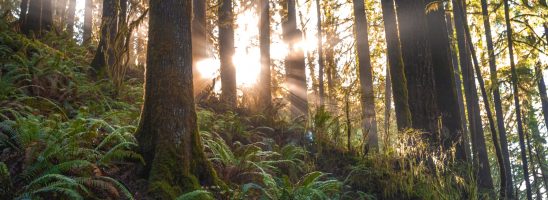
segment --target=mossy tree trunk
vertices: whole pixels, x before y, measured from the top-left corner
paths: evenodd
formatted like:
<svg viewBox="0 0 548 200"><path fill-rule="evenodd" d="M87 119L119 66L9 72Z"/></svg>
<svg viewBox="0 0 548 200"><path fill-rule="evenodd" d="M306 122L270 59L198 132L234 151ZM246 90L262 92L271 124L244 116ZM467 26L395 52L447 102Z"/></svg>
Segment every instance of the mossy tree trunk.
<svg viewBox="0 0 548 200"><path fill-rule="evenodd" d="M378 152L379 148L377 126L374 97L373 84L373 77L369 47L368 28L367 29L368 24L365 9L364 0L353 0L353 7L355 20L354 21L357 44L358 67L361 91L362 119L362 132L368 137L367 142L367 151Z"/></svg>
<svg viewBox="0 0 548 200"><path fill-rule="evenodd" d="M442 4L434 0L426 0L424 6L427 8L428 4L435 3L439 7L436 10L426 11L426 16L428 27L428 35L431 53L432 63L434 69L437 104L440 111L442 124L440 138L443 149L449 153L454 144L456 148L455 158L460 161L465 161L467 158L464 142L464 135L458 103L454 73L452 64L449 37L446 29L445 10Z"/></svg>
<svg viewBox="0 0 548 200"><path fill-rule="evenodd" d="M387 45L387 53L390 70L390 76L394 98L394 102L397 126L400 131L411 127L411 114L409 109L407 85L403 60L400 47L400 42L397 27L394 0L381 0L383 18L385 29L385 34Z"/></svg>
<svg viewBox="0 0 548 200"><path fill-rule="evenodd" d="M92 60L91 65L93 67L95 75L101 75L105 73L106 68L112 66L115 62L115 54L114 56L115 40L116 34L118 30L118 21L117 17L118 15L117 8L119 5L119 0L103 0L102 17L101 24L100 39L94 59Z"/></svg>
<svg viewBox="0 0 548 200"><path fill-rule="evenodd" d="M412 120L412 128L428 133L424 136L432 142L437 139L439 110L436 99L436 92L434 78L434 72L427 32L428 30L425 14L424 1L395 0L396 7L403 62L405 66L405 74L407 82L408 100Z"/></svg>
<svg viewBox="0 0 548 200"><path fill-rule="evenodd" d="M200 188L200 185L213 185L217 184L216 174L204 154L203 147L198 131L193 93L192 72L191 17L191 0L164 0L162 1L151 1L150 6L149 36L144 103L139 128L137 134L140 150L147 164L144 168L143 175L149 180L148 191L152 198L161 199L173 199L183 193Z"/></svg>
<svg viewBox="0 0 548 200"><path fill-rule="evenodd" d="M221 79L221 99L224 104L229 108L235 108L237 103L236 73L235 66L233 62L233 58L235 50L234 43L234 21L233 4L232 0L222 0L219 7L218 13L219 21L218 19L219 27L219 47L220 59L221 67L220 65Z"/></svg>

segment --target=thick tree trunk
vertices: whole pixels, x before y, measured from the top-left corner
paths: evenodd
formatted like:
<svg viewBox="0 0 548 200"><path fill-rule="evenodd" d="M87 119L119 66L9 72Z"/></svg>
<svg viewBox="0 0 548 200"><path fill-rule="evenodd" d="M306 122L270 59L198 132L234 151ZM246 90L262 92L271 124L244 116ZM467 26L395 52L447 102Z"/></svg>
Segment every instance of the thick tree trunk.
<svg viewBox="0 0 548 200"><path fill-rule="evenodd" d="M88 45L92 37L93 23L93 8L94 10L93 0L85 0L84 22L83 27L83 43Z"/></svg>
<svg viewBox="0 0 548 200"><path fill-rule="evenodd" d="M500 144L504 165L504 175L501 174L501 197L504 198L513 199L514 197L512 187L513 183L511 173L512 175L511 165L509 157L508 143L506 133L506 129L504 123L504 119L501 100L498 81L497 74L496 58L494 52L494 48L491 33L491 28L489 20L489 13L487 5L487 0L481 0L482 11L484 27L485 31L485 37L487 45L489 60L490 74L490 78L492 86L493 95L496 118L497 122L497 126L500 138Z"/></svg>
<svg viewBox="0 0 548 200"><path fill-rule="evenodd" d="M461 76L459 66L458 57L455 49L454 42L456 41L454 37L454 32L452 18L450 13L446 13L446 21L447 29L450 41L450 48L453 68L456 92L459 109L461 120L461 125L463 129L464 150L466 155L467 161L471 161L470 138L466 119L466 115L463 97Z"/></svg>
<svg viewBox="0 0 548 200"><path fill-rule="evenodd" d="M400 47L400 41L399 39L396 21L396 15L394 7L394 0L381 0L382 8L382 12L384 21L386 42L387 42L387 51L390 69L390 76L393 92L397 126L400 131L411 127L411 115L409 107L408 98L407 83L402 55Z"/></svg>
<svg viewBox="0 0 548 200"><path fill-rule="evenodd" d="M206 23L207 25L206 16L206 1L202 0L193 0L193 10L192 29L193 61L193 72L194 94L195 96L199 94L207 85L208 81L203 78L198 69L197 63L207 58L207 42Z"/></svg>
<svg viewBox="0 0 548 200"><path fill-rule="evenodd" d="M70 0L55 0L55 18L58 20L59 24L64 25L65 21L66 14L67 2Z"/></svg>
<svg viewBox="0 0 548 200"><path fill-rule="evenodd" d="M480 192L492 193L493 185L491 174L489 166L488 157L483 130L480 113L479 101L470 57L470 52L468 47L469 43L466 39L465 23L466 17L464 13L460 13L463 11L463 5L461 0L453 0L453 10L457 35L458 46L460 59L460 63L465 91L465 96L467 104L468 117L472 142L474 172Z"/></svg>
<svg viewBox="0 0 548 200"><path fill-rule="evenodd" d="M308 108L307 91L305 67L304 52L296 47L295 44L302 39L302 32L296 27L296 11L295 0L287 0L284 6L287 10L287 14L283 20L284 21L282 26L283 32L283 37L286 43L289 44L289 53L285 59L287 84L289 93L288 98L291 105L290 109L293 117L304 116L308 115Z"/></svg>
<svg viewBox="0 0 548 200"><path fill-rule="evenodd" d="M52 4L51 0L30 0L29 4L29 8L25 23L23 30L27 35L37 37L41 37L43 33L47 32L52 30L53 23L52 12Z"/></svg>
<svg viewBox="0 0 548 200"><path fill-rule="evenodd" d="M323 51L323 43L322 28L321 23L322 25L321 9L320 0L316 0L316 4L317 24L317 39L318 47L317 45L318 51L319 75L319 92L320 106L325 106L325 100L324 77L324 73L325 65Z"/></svg>
<svg viewBox="0 0 548 200"><path fill-rule="evenodd" d="M518 78L515 65L514 59L512 31L509 13L509 5L508 0L503 0L504 4L505 19L506 25L506 30L508 43L508 47L510 59L511 75L512 86L513 90L514 102L518 132L519 142L521 153L522 164L524 179L526 185L527 199L532 200L532 194L531 185L529 179L529 175L528 162L527 160L523 126L521 113L521 109L519 99Z"/></svg>
<svg viewBox="0 0 548 200"><path fill-rule="evenodd" d="M41 20L42 22L41 31L48 32L52 30L53 30L53 15L52 0L42 0Z"/></svg>
<svg viewBox="0 0 548 200"><path fill-rule="evenodd" d="M76 0L69 0L68 6L67 25L66 30L69 35L70 36L72 37L74 33L75 18L76 6Z"/></svg>
<svg viewBox="0 0 548 200"><path fill-rule="evenodd" d="M221 97L222 101L227 107L231 109L236 107L237 102L236 79L236 70L233 62L233 58L235 50L234 43L234 30L233 25L234 21L233 4L232 0L222 0L218 11L219 21L218 19L219 31L219 48L221 67Z"/></svg>
<svg viewBox="0 0 548 200"><path fill-rule="evenodd" d="M101 30L100 41L94 58L91 63L92 68L93 67L95 75L103 75L106 68L112 66L115 62L114 47L115 39L118 28L117 19L118 13L116 8L119 2L118 0L103 0L103 5L101 25Z"/></svg>
<svg viewBox="0 0 548 200"><path fill-rule="evenodd" d="M270 5L269 0L261 0L259 5L260 9L259 41L260 43L261 65L260 80L260 99L261 107L263 111L267 118L272 119L271 113L272 107L271 84L271 73L270 50L270 36L271 32L270 27Z"/></svg>
<svg viewBox="0 0 548 200"><path fill-rule="evenodd" d="M454 78L454 73L451 59L449 37L446 29L447 25L445 19L445 10L442 5L438 5L438 9L433 11L427 12L426 16L428 25L428 38L430 42L430 46L432 58L432 64L434 67L435 83L437 103L441 115L442 123L440 141L445 152L450 152L454 144L456 147L456 159L464 162L467 158L464 142L464 134L458 104L458 100ZM425 0L425 7L430 3L437 3L436 0Z"/></svg>
<svg viewBox="0 0 548 200"><path fill-rule="evenodd" d="M395 0L397 14L403 61L405 66L405 70L407 81L408 99L412 120L412 128L423 131L427 133L428 143L436 140L438 129L438 120L439 112L436 99L436 92L434 78L434 72L428 40L427 26L424 5L423 1Z"/></svg>
<svg viewBox="0 0 548 200"><path fill-rule="evenodd" d="M357 41L358 65L360 83L361 93L362 117L362 132L368 137L367 144L368 151L378 152L379 148L376 116L375 109L372 68L371 64L369 47L368 30L367 28L368 24L365 9L364 1L360 0L353 0L353 6L355 21L354 23Z"/></svg>
<svg viewBox="0 0 548 200"><path fill-rule="evenodd" d="M161 1L152 1L150 5L149 39L144 102L140 123L137 136L141 152L147 164L143 173L148 179L148 191L150 196L155 199L174 199L180 194L201 188L199 184L208 185L215 185L217 180L215 173L204 154L202 143L198 132L193 93L192 72L191 20L191 0L165 0Z"/></svg>

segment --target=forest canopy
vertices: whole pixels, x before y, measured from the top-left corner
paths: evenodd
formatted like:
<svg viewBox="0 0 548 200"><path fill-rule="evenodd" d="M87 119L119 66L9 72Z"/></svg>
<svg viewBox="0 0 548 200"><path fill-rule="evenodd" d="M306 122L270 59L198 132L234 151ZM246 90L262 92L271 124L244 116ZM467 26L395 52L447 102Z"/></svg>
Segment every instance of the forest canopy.
<svg viewBox="0 0 548 200"><path fill-rule="evenodd" d="M548 4L543 0L160 0L1 0L0 5L0 199L360 199L548 199L548 98L545 80L548 66Z"/></svg>

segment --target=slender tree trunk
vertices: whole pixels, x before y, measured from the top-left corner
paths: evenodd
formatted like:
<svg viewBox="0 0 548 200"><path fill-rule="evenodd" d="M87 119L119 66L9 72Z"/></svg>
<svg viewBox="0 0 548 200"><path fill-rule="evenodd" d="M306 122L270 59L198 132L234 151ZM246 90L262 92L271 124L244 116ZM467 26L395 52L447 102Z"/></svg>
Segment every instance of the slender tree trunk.
<svg viewBox="0 0 548 200"><path fill-rule="evenodd" d="M513 34L511 26L510 18L509 13L509 5L508 0L503 0L504 4L505 19L506 25L506 30L508 43L508 47L510 59L511 73L512 86L514 95L514 102L516 114L516 118L518 129L519 144L521 152L522 165L525 184L526 184L527 199L532 200L532 194L531 185L529 179L529 174L528 163L526 153L523 124L522 125L521 109L519 99L518 79L514 60L513 43L512 34Z"/></svg>
<svg viewBox="0 0 548 200"><path fill-rule="evenodd" d="M447 25L445 19L445 10L442 5L438 5L438 9L433 11L427 12L426 17L428 25L428 37L430 44L432 63L434 67L434 73L437 102L438 107L440 111L442 122L441 133L440 138L443 149L448 153L454 144L456 147L456 159L464 162L467 158L464 142L464 134L458 104L458 99L456 91L456 87L454 77L454 73L451 59L449 37L446 29ZM425 7L430 3L437 3L436 0L425 0Z"/></svg>
<svg viewBox="0 0 548 200"><path fill-rule="evenodd" d="M535 188L536 198L538 200L542 200L541 187L539 180L538 179L537 170L535 167L535 161L533 153L533 146L531 143L531 135L540 133L539 132L539 128L538 130L539 125L535 115L535 111L531 103L532 100L531 95L527 95L526 108L527 106L527 116L525 117L525 121L527 126L528 132L530 132L525 135L526 140L528 155L531 160L531 170L533 177L533 185L531 185ZM539 165L540 167L540 162Z"/></svg>
<svg viewBox="0 0 548 200"><path fill-rule="evenodd" d="M367 146L371 151L376 152L379 150L378 137L374 98L372 69L370 57L369 47L368 30L367 26L368 24L365 9L364 1L360 0L354 0L353 3L355 22L354 22L357 41L358 63L359 75L361 91L362 119L362 127L364 135L367 135L368 139Z"/></svg>
<svg viewBox="0 0 548 200"><path fill-rule="evenodd" d="M282 26L283 32L283 37L287 44L289 44L289 53L285 60L287 81L288 91L289 91L288 98L291 105L290 109L293 117L304 116L308 115L308 108L307 91L305 67L304 52L296 47L295 44L302 39L302 32L297 28L296 21L296 11L295 0L287 0L283 6L287 11L287 15L284 17Z"/></svg>
<svg viewBox="0 0 548 200"><path fill-rule="evenodd" d="M84 22L83 27L83 43L88 45L92 37L93 23L93 8L94 10L93 0L85 0Z"/></svg>
<svg viewBox="0 0 548 200"><path fill-rule="evenodd" d="M477 178L477 185L481 192L492 193L493 185L491 174L489 166L488 157L481 120L479 102L470 56L469 41L466 40L465 22L466 18L463 7L462 1L458 0L453 0L455 22L460 59L460 63L465 91L465 95L467 104L468 118L470 126L470 130L472 141L473 162L475 174Z"/></svg>
<svg viewBox="0 0 548 200"><path fill-rule="evenodd" d="M400 45L396 21L396 15L394 7L394 0L381 0L383 18L385 29L385 34L387 45L387 51L390 69L390 76L393 92L397 126L400 131L411 127L411 115L409 107L408 98L407 83Z"/></svg>
<svg viewBox="0 0 548 200"><path fill-rule="evenodd" d="M499 174L501 174L500 180L501 190L501 196L504 196L506 180L504 175L505 174L505 169L503 157L498 141L497 132L491 109L490 102L489 98L488 98L483 79L483 75L482 75L478 60L476 56L475 49L472 43L471 44L472 39L469 28L468 21L466 20L464 21L465 27L466 41L469 41L468 47L473 61L474 67L482 96L484 103L484 108L486 112L489 124L489 126L497 160L499 167ZM457 9L464 9L459 13L466 13L466 7L462 8L463 7L457 7ZM464 15L462 19L467 19Z"/></svg>
<svg viewBox="0 0 548 200"><path fill-rule="evenodd" d="M430 47L428 40L427 26L423 1L395 0L397 15L403 60L405 67L405 75L407 79L408 100L412 119L412 128L426 132L428 140L435 140L438 132L438 120L439 112L436 99L436 92L434 78L434 71L431 58Z"/></svg>
<svg viewBox="0 0 548 200"><path fill-rule="evenodd" d="M391 114L392 94L392 82L390 79L390 67L386 66L385 83L385 113L384 126L385 132L383 144L384 149L385 151L387 147L390 143L390 122Z"/></svg>
<svg viewBox="0 0 548 200"><path fill-rule="evenodd" d="M466 155L467 161L471 161L470 139L466 121L466 115L463 97L462 86L461 76L460 72L458 59L455 48L454 43L456 41L454 37L454 32L452 18L450 13L446 13L446 22L449 37L450 41L450 48L453 68L455 84L459 109L461 120L461 125L463 129L464 150Z"/></svg>
<svg viewBox="0 0 548 200"><path fill-rule="evenodd" d="M207 23L206 18L206 0L193 0L193 8L192 31L193 59L193 72L194 94L195 96L199 94L207 84L207 80L205 80L199 72L197 64L202 60L207 58L207 36L206 27Z"/></svg>
<svg viewBox="0 0 548 200"><path fill-rule="evenodd" d="M349 99L350 93L350 88L347 88L347 90L345 96L345 112L346 116L347 136L347 148L350 153L352 151L351 144L351 132L352 132L351 128L352 128L350 116L350 103Z"/></svg>
<svg viewBox="0 0 548 200"><path fill-rule="evenodd" d="M492 85L492 87L495 111L497 122L497 126L500 138L502 155L504 164L504 175L501 174L501 193L502 198L514 199L512 187L513 183L511 173L512 175L512 171L510 163L507 137L506 134L506 129L504 123L504 119L501 100L497 75L496 57L494 53L494 48L491 34L491 30L487 0L481 0L482 11L484 27L489 59L490 73L490 78ZM503 180L504 178L505 182L502 182Z"/></svg>
<svg viewBox="0 0 548 200"><path fill-rule="evenodd" d="M113 66L115 62L114 48L114 44L117 31L118 24L117 15L117 6L118 0L103 0L103 5L101 25L101 30L100 41L94 58L91 63L94 70L94 74L99 76L104 74L107 67Z"/></svg>
<svg viewBox="0 0 548 200"><path fill-rule="evenodd" d="M324 106L325 91L324 86L324 73L325 65L323 55L323 43L322 28L321 23L322 25L321 9L320 0L316 0L316 4L317 24L317 34L318 52L319 74L319 90L320 106Z"/></svg>
<svg viewBox="0 0 548 200"><path fill-rule="evenodd" d="M232 0L222 0L219 9L218 13L219 19L219 48L221 67L221 92L222 90L221 96L222 102L229 108L235 108L237 103L236 78L236 70L232 59L235 51L234 42L234 30L233 25L234 21L233 4Z"/></svg>
<svg viewBox="0 0 548 200"><path fill-rule="evenodd" d="M259 5L260 9L260 15L259 36L261 59L260 87L260 101L262 109L266 112L263 113L268 117L270 122L271 117L270 113L272 108L271 83L271 72L270 49L270 36L271 32L270 27L270 5L269 0L261 0Z"/></svg>
<svg viewBox="0 0 548 200"><path fill-rule="evenodd" d="M162 1L152 1L150 5L150 25L147 61L144 104L137 136L141 152L147 164L144 171L144 175L148 180L148 191L150 196L155 199L174 199L183 193L201 188L200 183L206 185L213 185L217 183L215 172L206 158L198 131L193 93L192 72L191 17L191 0L164 0Z"/></svg>
<svg viewBox="0 0 548 200"><path fill-rule="evenodd" d="M546 91L546 87L543 74L541 69L540 68L540 63L538 63L536 68L536 73L538 77L538 86L541 103L542 111L544 119L545 127L548 127L548 97ZM535 145L537 154L537 160L539 163L543 179L544 184L548 189L548 167L546 163L544 151L544 147L545 143L542 142L538 142L540 143ZM548 36L548 32L544 32L547 34ZM537 136L540 138L540 135Z"/></svg>
<svg viewBox="0 0 548 200"><path fill-rule="evenodd" d="M70 36L72 37L74 33L75 18L76 6L76 0L69 0L68 7L67 23L67 27L66 30L69 35Z"/></svg>

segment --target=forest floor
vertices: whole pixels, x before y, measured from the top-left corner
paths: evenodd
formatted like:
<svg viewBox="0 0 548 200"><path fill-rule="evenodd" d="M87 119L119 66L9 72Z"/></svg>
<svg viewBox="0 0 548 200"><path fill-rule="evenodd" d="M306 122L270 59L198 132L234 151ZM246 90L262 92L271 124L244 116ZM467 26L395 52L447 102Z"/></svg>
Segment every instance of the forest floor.
<svg viewBox="0 0 548 200"><path fill-rule="evenodd" d="M145 199L146 180L139 179L135 172L144 161L136 151L138 147L133 135L139 122L140 108L142 104L142 77L127 78L121 87L115 87L109 79L95 80L88 75L92 51L63 36L49 35L40 40L31 40L13 30L13 25L0 21L0 199ZM200 132L206 152L220 179L227 184L229 188L208 187L182 195L179 199L200 199L206 196L216 199L441 199L459 199L460 191L454 188L475 190L467 185L457 184L460 177L450 170L445 169L427 174L423 163L410 158L421 149L392 150L379 154L366 156L348 151L335 141L329 130L338 129L330 123L337 118L322 110L315 111L306 124L303 120L277 119L267 126L263 116L254 114L244 109L233 112L222 111L214 106L217 100L214 94L200 100L197 110ZM317 137L312 141L305 139L305 133L310 131ZM128 74L140 74L138 70Z"/></svg>

